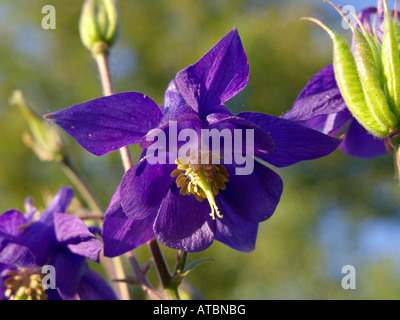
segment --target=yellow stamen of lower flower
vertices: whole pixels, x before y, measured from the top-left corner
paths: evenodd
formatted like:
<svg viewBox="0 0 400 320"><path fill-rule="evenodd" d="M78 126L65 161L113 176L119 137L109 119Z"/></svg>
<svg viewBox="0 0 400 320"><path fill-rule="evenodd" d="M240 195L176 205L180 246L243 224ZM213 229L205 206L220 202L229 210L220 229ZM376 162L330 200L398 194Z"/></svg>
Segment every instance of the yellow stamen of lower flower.
<svg viewBox="0 0 400 320"><path fill-rule="evenodd" d="M43 300L47 299L47 295L45 291L42 286L42 278L40 274L40 268L19 268L15 270L10 270L5 274L6 278L4 281L5 292L4 295L11 300Z"/></svg>
<svg viewBox="0 0 400 320"><path fill-rule="evenodd" d="M221 218L223 217L219 210L214 198L218 193L220 189L225 191L226 187L225 184L228 180L229 175L225 167L221 164L214 164L216 156L209 154L209 159L211 163L203 164L195 156L191 156L188 158L179 158L176 160L177 168L171 173L171 177L176 177L176 183L182 195L194 195L197 200L201 202L205 199L208 200L211 210L210 215L214 221L216 217Z"/></svg>

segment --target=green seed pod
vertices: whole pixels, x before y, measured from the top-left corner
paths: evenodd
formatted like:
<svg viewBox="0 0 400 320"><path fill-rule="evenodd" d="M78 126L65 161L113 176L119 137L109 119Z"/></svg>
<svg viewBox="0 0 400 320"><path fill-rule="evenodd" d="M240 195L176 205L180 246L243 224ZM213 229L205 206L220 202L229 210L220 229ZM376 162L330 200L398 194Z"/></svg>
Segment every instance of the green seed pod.
<svg viewBox="0 0 400 320"><path fill-rule="evenodd" d="M395 36L398 46L399 49L400 47L400 30L399 26L398 11L398 1L396 1L396 5L394 17L394 32Z"/></svg>
<svg viewBox="0 0 400 320"><path fill-rule="evenodd" d="M119 33L119 14L117 4L115 0L86 0L83 6L79 24L79 28L81 40L84 45L95 54L99 51L107 51L115 42Z"/></svg>
<svg viewBox="0 0 400 320"><path fill-rule="evenodd" d="M390 128L385 125L370 111L355 61L351 50L346 41L318 20L313 18L302 18L311 21L321 26L329 35L333 42L333 54L335 78L343 98L348 108L352 114L366 130L379 137L386 137L389 133Z"/></svg>
<svg viewBox="0 0 400 320"><path fill-rule="evenodd" d="M371 115L374 117L386 127L392 129L396 127L398 123L397 117L392 111L387 100L384 85L383 77L381 72L382 68L376 67L381 65L380 61L376 62L377 53L374 54L373 49L370 44L375 47L375 43L368 41L366 37L356 28L352 28L354 36L354 56L357 69L364 92L367 105Z"/></svg>
<svg viewBox="0 0 400 320"><path fill-rule="evenodd" d="M362 33L365 38L365 40L358 34L359 30L356 28L349 22L349 24L352 30L353 34L355 38L355 46L358 43L367 41L373 55L373 59L375 70L376 75L380 80L381 87L384 91L384 81L382 61L381 46L380 41L376 35L375 24L374 27L374 33L375 37L368 33L363 24L359 19L356 14L350 11L350 12L357 21Z"/></svg>
<svg viewBox="0 0 400 320"><path fill-rule="evenodd" d="M386 85L386 89L388 97L388 101L390 106L400 120L400 61L399 54L398 43L396 39L395 30L392 18L387 5L387 1L384 0L384 33L382 41L382 62Z"/></svg>

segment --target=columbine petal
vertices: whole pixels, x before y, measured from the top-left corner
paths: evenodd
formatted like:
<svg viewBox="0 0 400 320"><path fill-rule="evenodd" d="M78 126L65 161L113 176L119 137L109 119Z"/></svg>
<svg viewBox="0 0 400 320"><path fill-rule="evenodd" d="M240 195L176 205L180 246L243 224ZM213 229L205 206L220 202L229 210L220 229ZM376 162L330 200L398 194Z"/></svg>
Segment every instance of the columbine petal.
<svg viewBox="0 0 400 320"><path fill-rule="evenodd" d="M345 153L351 156L367 158L375 157L383 155L387 153L388 151L383 140L377 138L370 134L355 120L353 120L346 133L342 142L340 146L340 150Z"/></svg>
<svg viewBox="0 0 400 320"><path fill-rule="evenodd" d="M11 242L7 242L5 243L1 243L0 250L0 263L12 265L19 267L34 267L42 265L37 262L36 258L32 251L28 248Z"/></svg>
<svg viewBox="0 0 400 320"><path fill-rule="evenodd" d="M301 121L308 120L318 115L335 113L343 110L346 106L336 82L334 74L333 66L329 65L318 72L310 81L297 98L290 110L281 117L292 120Z"/></svg>
<svg viewBox="0 0 400 320"><path fill-rule="evenodd" d="M355 120L347 108L337 113L317 116L309 120L301 122L305 126L313 129L320 130L325 134L332 136L336 136L346 125L350 121L353 119Z"/></svg>
<svg viewBox="0 0 400 320"><path fill-rule="evenodd" d="M258 125L266 131L270 133L275 144L275 147L271 153L265 156L260 156L260 158L278 167L283 167L288 166L300 161L315 159L325 156L334 151L340 145L340 140L336 139L312 129L306 127L299 123L292 121L260 113L255 113L245 112L237 115Z"/></svg>
<svg viewBox="0 0 400 320"><path fill-rule="evenodd" d="M240 145L237 145L237 141L232 141L231 145L228 145L221 143L221 151L225 152L227 151L242 152L242 154L247 154L246 145L246 137L248 133L247 130L252 130L254 135L254 139L252 139L253 146L252 155L260 156L270 154L274 148L274 142L269 133L255 122L249 121L243 117L235 116L230 116L209 123L209 129L211 133L213 129L217 129L217 137L226 129L230 131L230 137L235 138L235 129L242 133L241 136L242 140ZM237 150L233 150L234 147Z"/></svg>
<svg viewBox="0 0 400 320"><path fill-rule="evenodd" d="M239 217L235 211L226 203L222 200L218 201L217 199L217 204L220 209L223 213L223 219L217 219L217 225L216 240L217 240L227 245L236 250L243 252L249 252L254 250L256 241L258 228L258 224L251 223Z"/></svg>
<svg viewBox="0 0 400 320"><path fill-rule="evenodd" d="M143 136L151 129L157 126L162 116L162 113L155 102L143 94L134 92L128 92L100 98L67 108L45 116L45 118L56 123L60 126L88 151L96 155L103 155L110 152L131 144L138 143Z"/></svg>
<svg viewBox="0 0 400 320"><path fill-rule="evenodd" d="M108 257L116 257L136 248L154 238L153 224L155 216L150 215L147 219L137 220L131 219L127 217L122 208L120 198L120 188L118 187L105 214L102 232L102 237L104 245L104 255Z"/></svg>
<svg viewBox="0 0 400 320"><path fill-rule="evenodd" d="M211 210L207 201L200 202L193 196L182 196L174 183L171 187L167 195L163 201L154 224L154 231L156 236L160 242L169 247L189 252L195 252L204 250L210 246L214 239L216 226L210 215Z"/></svg>
<svg viewBox="0 0 400 320"><path fill-rule="evenodd" d="M253 223L258 223L267 219L273 214L279 202L283 189L283 183L279 175L265 166L255 161L254 164L254 171L249 175L236 175L234 166L230 165L226 167L230 175L229 180L226 184L226 189L221 191L218 195L231 209L234 209L238 216L247 221Z"/></svg>
<svg viewBox="0 0 400 320"><path fill-rule="evenodd" d="M115 294L112 289L102 276L92 270L87 268L84 273L80 281L78 292L79 298L82 300L117 300Z"/></svg>
<svg viewBox="0 0 400 320"><path fill-rule="evenodd" d="M210 112L212 108L222 104L234 96L239 92L247 85L249 70L247 59L237 29L233 29L196 63L184 69L177 74L175 79L180 92L190 107L202 116Z"/></svg>
<svg viewBox="0 0 400 320"><path fill-rule="evenodd" d="M159 124L161 125L170 121L175 121L183 115L190 114L195 114L194 110L188 106L186 102L181 93L180 93L175 80L172 80L169 85L165 93L164 100L164 106L163 117Z"/></svg>
<svg viewBox="0 0 400 320"><path fill-rule="evenodd" d="M165 196L170 185L177 179L170 176L171 172L176 168L176 164L149 164L146 158L144 158L137 164L128 170L122 179L120 186L121 205L127 217L137 220L145 219L152 214L156 214L160 205L161 201Z"/></svg>
<svg viewBox="0 0 400 320"><path fill-rule="evenodd" d="M40 216L38 220L44 224L53 226L54 220L54 213L65 213L67 208L71 201L74 195L73 189L66 187L61 188L53 198L50 204L46 209Z"/></svg>
<svg viewBox="0 0 400 320"><path fill-rule="evenodd" d="M95 237L88 229L86 225L82 220L77 217L71 215L60 213L56 213L54 217L55 230L56 238L60 244L67 244L79 242L88 240Z"/></svg>
<svg viewBox="0 0 400 320"><path fill-rule="evenodd" d="M78 290L80 280L83 273L85 269L85 257L77 255L72 253L67 250L61 250L63 251L58 251L52 256L48 263L54 267L56 271L56 283L58 292L63 300L72 300L76 298L76 294Z"/></svg>
<svg viewBox="0 0 400 320"><path fill-rule="evenodd" d="M23 228L21 234L12 241L20 246L21 254L18 255L23 259L32 255L35 257L35 263L39 265L44 265L48 257L52 252L57 243L54 231L54 214L57 212L65 212L67 207L71 200L74 194L73 190L70 188L64 187L56 194L47 208L39 217L39 219ZM14 263L22 266L23 263L27 263L24 259L19 262L17 261Z"/></svg>
<svg viewBox="0 0 400 320"><path fill-rule="evenodd" d="M77 217L71 215L60 213L56 213L54 217L55 232L56 238L60 245L66 245L71 252L84 256L94 261L99 262L99 256L102 246L100 240L95 237L88 229L85 223Z"/></svg>
<svg viewBox="0 0 400 320"><path fill-rule="evenodd" d="M158 143L159 135L162 134L165 138L165 145L161 143L162 145L161 147L164 152L169 151L176 153L180 146L186 143L186 141L182 141L178 139L181 131L186 129L195 130L199 137L203 123L197 114L193 112L186 112L179 116L176 112L172 112L172 114L168 114L160 121L160 126L149 131L146 136L144 136L140 142L140 146L144 149L150 148L157 140Z"/></svg>
<svg viewBox="0 0 400 320"><path fill-rule="evenodd" d="M9 240L15 239L22 231L18 227L24 224L28 222L27 221L23 214L16 210L10 210L0 215L0 237L3 237Z"/></svg>

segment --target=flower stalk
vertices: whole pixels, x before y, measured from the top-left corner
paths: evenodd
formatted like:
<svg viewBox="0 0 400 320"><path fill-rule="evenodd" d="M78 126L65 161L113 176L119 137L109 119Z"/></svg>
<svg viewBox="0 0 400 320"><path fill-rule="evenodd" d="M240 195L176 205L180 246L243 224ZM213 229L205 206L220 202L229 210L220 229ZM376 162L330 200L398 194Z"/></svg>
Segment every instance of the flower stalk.
<svg viewBox="0 0 400 320"><path fill-rule="evenodd" d="M156 239L153 239L148 242L148 245L153 256L156 266L159 277L163 286L166 297L169 300L180 300L178 289L180 282L174 281L175 277L171 276L167 266L161 250L158 243Z"/></svg>
<svg viewBox="0 0 400 320"><path fill-rule="evenodd" d="M67 176L79 191L80 194L83 198L91 210L95 213L99 213L103 214L104 212L99 202L91 189L85 180L74 165L72 163L67 155L64 155L60 162L64 171Z"/></svg>

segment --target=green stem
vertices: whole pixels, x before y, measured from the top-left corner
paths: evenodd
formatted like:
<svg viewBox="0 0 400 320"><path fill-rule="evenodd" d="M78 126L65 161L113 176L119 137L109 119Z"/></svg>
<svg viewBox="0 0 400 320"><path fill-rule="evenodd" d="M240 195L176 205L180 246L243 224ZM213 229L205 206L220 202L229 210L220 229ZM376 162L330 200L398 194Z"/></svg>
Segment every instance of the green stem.
<svg viewBox="0 0 400 320"><path fill-rule="evenodd" d="M91 210L96 213L103 213L104 212L99 202L85 180L79 172L75 167L67 156L63 156L62 161L61 159L62 168L67 176L76 187L84 199Z"/></svg>
<svg viewBox="0 0 400 320"><path fill-rule="evenodd" d="M156 239L153 239L148 242L148 245L152 254L161 283L164 289L165 296L169 300L180 300L178 289L178 285L170 274L162 252Z"/></svg>
<svg viewBox="0 0 400 320"><path fill-rule="evenodd" d="M396 169L396 177L399 181L400 179L400 129L394 129L396 130L392 130L389 135L391 146L392 146L394 150L393 152L395 169Z"/></svg>
<svg viewBox="0 0 400 320"><path fill-rule="evenodd" d="M161 300L163 299L155 289L151 286L146 277L135 256L134 255L133 251L130 251L125 254L128 258L137 277L137 281L141 286L143 290L148 297L153 300Z"/></svg>

